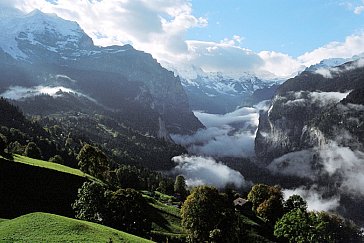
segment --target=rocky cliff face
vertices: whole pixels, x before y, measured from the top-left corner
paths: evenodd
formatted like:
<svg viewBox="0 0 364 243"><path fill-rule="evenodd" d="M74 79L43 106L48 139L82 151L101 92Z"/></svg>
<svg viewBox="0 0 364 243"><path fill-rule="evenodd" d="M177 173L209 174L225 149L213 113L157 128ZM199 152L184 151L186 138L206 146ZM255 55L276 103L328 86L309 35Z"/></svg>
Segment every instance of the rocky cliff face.
<svg viewBox="0 0 364 243"><path fill-rule="evenodd" d="M1 17L0 30L3 34L0 38L0 59L2 76L0 78L0 94L8 91L15 87L23 89L28 89L41 86L46 87L61 87L78 92L110 109L120 110L124 113L139 111L140 119L154 119L150 122L158 124L160 119L165 123L166 131L176 133L191 133L203 126L193 114L190 109L187 96L181 84L180 79L171 72L161 67L159 63L149 54L135 50L131 45L104 47L94 46L92 39L86 35L77 23L65 20L53 15L45 14L39 11L34 11L26 15L18 14ZM159 131L150 131L157 135Z"/></svg>
<svg viewBox="0 0 364 243"><path fill-rule="evenodd" d="M305 181L299 189L319 195L314 201L335 202L331 209L354 220L359 224L364 225L363 207L364 199L363 180L364 164L364 69L360 60L324 70L320 70L321 74L307 71L296 77L285 82L278 90L268 111L261 114L259 126L255 141L255 149L258 161L276 175L291 176Z"/></svg>
<svg viewBox="0 0 364 243"><path fill-rule="evenodd" d="M313 72L306 71L294 78L288 80L280 86L274 98L270 109L266 112L261 114L259 126L255 142L255 149L258 159L264 164L268 164L274 159L288 153L311 148L324 144L326 139L334 139L340 129L341 133L349 131L353 139L342 144L353 146L353 141L358 139L362 142L358 135L362 133L361 128L362 117L360 111L360 104L355 105L350 102L350 97L358 97L361 89L364 87L364 68L359 66L357 61L328 70L331 76L329 77ZM340 101L350 94L344 103Z"/></svg>

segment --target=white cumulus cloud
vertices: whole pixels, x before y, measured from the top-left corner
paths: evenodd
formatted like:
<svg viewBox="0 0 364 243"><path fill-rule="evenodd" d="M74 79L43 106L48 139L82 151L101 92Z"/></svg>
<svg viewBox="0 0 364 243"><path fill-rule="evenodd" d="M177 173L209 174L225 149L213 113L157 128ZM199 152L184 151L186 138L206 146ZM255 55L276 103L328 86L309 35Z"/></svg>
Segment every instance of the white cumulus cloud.
<svg viewBox="0 0 364 243"><path fill-rule="evenodd" d="M208 19L194 14L193 9L193 2L189 0L160 0L156 1L144 0L85 0L79 1L59 0L55 1L39 0L1 0L2 6L14 6L25 12L29 12L35 9L48 13L54 13L65 19L77 21L87 34L94 40L95 44L104 46L113 45L131 44L137 49L151 53L160 63L172 63L179 66L186 64L193 64L200 67L205 71L221 72L229 74L234 73L250 72L260 75L274 74L275 76L287 78L295 75L306 67L317 63L324 59L336 57L350 57L364 52L364 34L354 34L346 38L344 42L332 41L326 45L305 53L298 57L292 57L286 54L268 50L257 52L243 47L243 37L237 35L214 42L203 40L188 40L186 33L193 28L203 28L208 26ZM359 5L355 11L361 14L363 6Z"/></svg>
<svg viewBox="0 0 364 243"><path fill-rule="evenodd" d="M219 43L215 42L197 41L193 41L191 40L186 42L188 46L190 57L190 62L197 66L201 67L204 71L211 72L220 72L237 73L241 72L246 71L256 70L264 64L264 61L257 54L250 50L239 46L237 44L236 38L232 40L226 39Z"/></svg>
<svg viewBox="0 0 364 243"><path fill-rule="evenodd" d="M362 4L355 7L353 12L358 15L360 15L363 11L364 13L364 0L362 0Z"/></svg>
<svg viewBox="0 0 364 243"><path fill-rule="evenodd" d="M355 14L361 14L364 10L364 6L359 6L355 8L354 11Z"/></svg>
<svg viewBox="0 0 364 243"><path fill-rule="evenodd" d="M297 75L298 73L304 69L304 65L301 63L296 59L286 54L276 52L272 51L263 51L259 53L259 55L264 61L264 65L260 68L262 69L275 74L279 76L285 77L289 77Z"/></svg>
<svg viewBox="0 0 364 243"><path fill-rule="evenodd" d="M319 63L322 60L330 58L348 58L353 56L364 52L364 33L360 33L362 34L351 35L345 38L345 41L343 42L334 41L327 44L312 51L304 53L304 54L298 57L298 61L307 66Z"/></svg>
<svg viewBox="0 0 364 243"><path fill-rule="evenodd" d="M157 58L174 58L186 55L188 48L183 37L189 28L199 27L207 26L207 19L201 17L197 17L192 14L192 4L187 0L160 0L156 1L140 0L111 0L89 1L77 1L59 0L53 3L43 0L16 0L13 4L25 12L29 12L35 9L39 9L44 12L55 13L59 16L66 19L77 21L87 34L91 36L96 45L131 44L138 49L150 52Z"/></svg>

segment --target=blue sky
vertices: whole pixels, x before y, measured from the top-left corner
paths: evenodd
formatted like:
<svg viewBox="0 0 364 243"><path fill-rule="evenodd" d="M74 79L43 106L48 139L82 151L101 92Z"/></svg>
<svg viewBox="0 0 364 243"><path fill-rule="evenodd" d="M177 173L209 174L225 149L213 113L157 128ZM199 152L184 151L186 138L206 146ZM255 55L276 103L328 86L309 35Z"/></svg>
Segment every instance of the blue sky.
<svg viewBox="0 0 364 243"><path fill-rule="evenodd" d="M283 78L292 77L305 68L328 58L348 58L364 52L364 0L171 0L79 0L75 1L65 0L0 0L0 5L16 7L26 13L38 9L46 13L54 13L63 18L78 22L82 29L93 39L95 44L100 46L131 44L137 49L151 53L163 66L175 70L181 75L190 75L196 66L206 72L217 72L238 75L248 72L263 77L274 76Z"/></svg>
<svg viewBox="0 0 364 243"><path fill-rule="evenodd" d="M191 29L188 33L188 38L193 39L219 41L225 38L229 38L234 35L238 35L244 38L242 45L247 48L257 52L265 50L272 50L289 54L290 55L296 57L333 41L343 42L346 36L364 31L364 14L357 14L353 13L355 6L361 6L362 1L308 0L229 0L225 1L219 0L192 0L194 15L206 17L209 23L206 28L199 28Z"/></svg>

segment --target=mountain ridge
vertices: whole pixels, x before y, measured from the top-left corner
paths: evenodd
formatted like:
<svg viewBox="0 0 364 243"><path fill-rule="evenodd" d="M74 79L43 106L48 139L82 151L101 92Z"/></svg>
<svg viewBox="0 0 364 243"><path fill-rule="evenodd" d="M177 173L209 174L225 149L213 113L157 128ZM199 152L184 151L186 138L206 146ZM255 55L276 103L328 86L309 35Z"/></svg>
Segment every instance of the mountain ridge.
<svg viewBox="0 0 364 243"><path fill-rule="evenodd" d="M0 62L3 75L0 79L0 95L15 86L29 88L39 86L53 87L62 86L91 98L109 108L126 110L131 109L136 105L143 107L151 112L156 114L157 118L152 118L145 117L145 119L156 119L157 124L160 118L166 125L166 131L176 133L192 133L203 126L191 111L187 97L179 78L174 76L173 73L163 68L150 54L136 50L130 45L121 46L99 47L94 45L92 40L80 27L76 22L64 20L55 15L46 14L36 10L28 14L12 16L4 19L0 25L0 30L5 33L0 41ZM149 131L154 134L158 134L158 131Z"/></svg>

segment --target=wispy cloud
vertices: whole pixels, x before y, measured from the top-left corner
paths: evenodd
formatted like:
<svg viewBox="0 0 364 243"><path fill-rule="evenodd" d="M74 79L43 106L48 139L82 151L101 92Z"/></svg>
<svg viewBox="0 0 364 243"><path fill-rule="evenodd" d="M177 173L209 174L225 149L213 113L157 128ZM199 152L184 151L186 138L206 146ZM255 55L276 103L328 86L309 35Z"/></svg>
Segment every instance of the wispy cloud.
<svg viewBox="0 0 364 243"><path fill-rule="evenodd" d="M358 150L353 150L348 147L338 145L337 143L333 141L320 150L319 154L322 161L324 171L330 175L330 176L337 175L341 176L341 181L340 190L355 194L358 193L364 196L364 153Z"/></svg>
<svg viewBox="0 0 364 243"><path fill-rule="evenodd" d="M219 188L224 188L228 184L232 184L239 188L244 187L250 185L250 183L245 181L244 177L238 172L219 162L217 162L212 158L196 156L177 156L172 159L177 165L174 170L174 172L184 175L187 179L186 180L187 185L191 187L199 185L213 185Z"/></svg>
<svg viewBox="0 0 364 243"><path fill-rule="evenodd" d="M364 5L360 6L359 6L354 9L354 13L359 15L360 14L364 11Z"/></svg>
<svg viewBox="0 0 364 243"><path fill-rule="evenodd" d="M272 172L286 175L290 175L312 179L312 181L317 181L321 178L326 177L330 180L335 180L337 192L337 196L341 193L356 195L359 194L364 196L364 152L342 145L335 141L330 140L325 144L310 150L304 150L287 154L274 160L268 167ZM350 139L350 134L348 133L343 136L338 134L337 141Z"/></svg>
<svg viewBox="0 0 364 243"><path fill-rule="evenodd" d="M283 190L284 198L286 200L292 195L297 194L295 195L300 195L301 197L307 201L308 206L308 210L313 211L330 211L334 210L340 206L340 198L339 196L335 196L327 198L323 198L323 193L319 191L316 185L314 185L307 189L303 187L298 188L294 189L287 189Z"/></svg>
<svg viewBox="0 0 364 243"><path fill-rule="evenodd" d="M237 45L236 41L230 40L225 40L219 43L215 42L197 41L190 40L186 42L188 46L189 54L189 61L195 65L201 67L204 71L213 72L224 72L233 73L245 71L249 71L256 70L263 65L264 61L261 57L249 49L243 48Z"/></svg>
<svg viewBox="0 0 364 243"><path fill-rule="evenodd" d="M337 75L344 72L352 70L358 68L364 67L364 62L363 53L360 58L359 55L357 60L352 60L352 62L349 66L347 63L344 67L342 65L340 68L336 67L322 67L315 70L315 73L319 74L326 78L332 78Z"/></svg>
<svg viewBox="0 0 364 243"><path fill-rule="evenodd" d="M360 15L363 11L364 13L364 0L362 0L362 4L355 7L353 12L358 15Z"/></svg>
<svg viewBox="0 0 364 243"><path fill-rule="evenodd" d="M304 150L300 151L288 153L279 158L275 159L269 164L268 168L272 173L277 174L292 175L303 178L308 178L314 180L318 177L318 172L314 170L313 166L311 162L313 160L313 156L315 155L314 151L310 150Z"/></svg>

